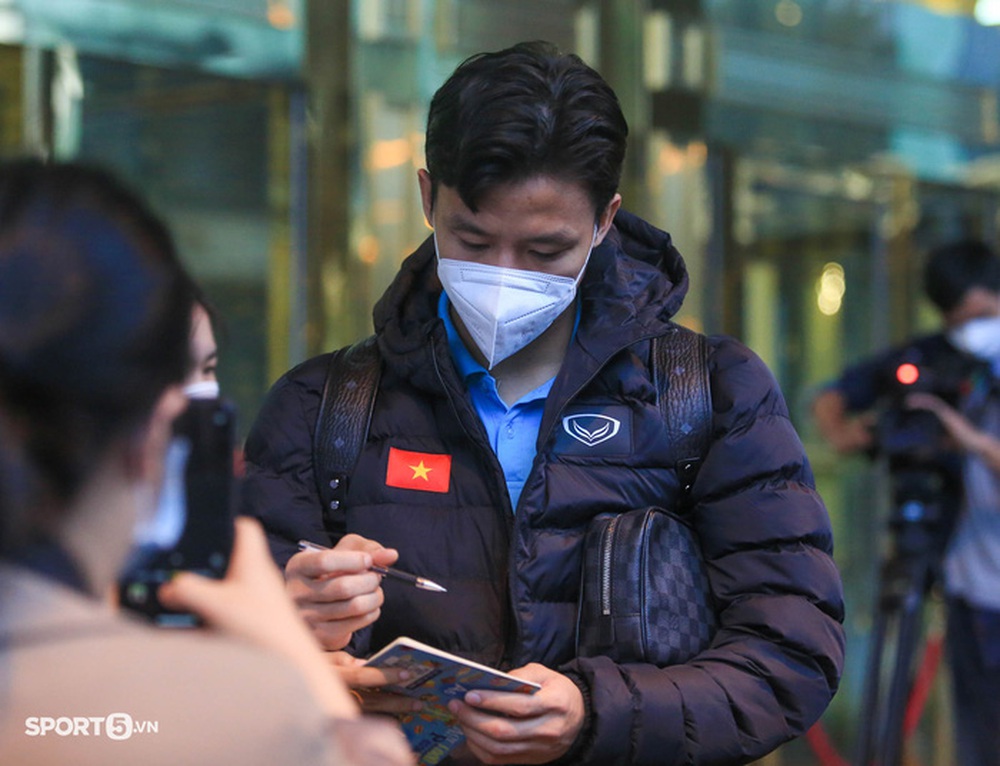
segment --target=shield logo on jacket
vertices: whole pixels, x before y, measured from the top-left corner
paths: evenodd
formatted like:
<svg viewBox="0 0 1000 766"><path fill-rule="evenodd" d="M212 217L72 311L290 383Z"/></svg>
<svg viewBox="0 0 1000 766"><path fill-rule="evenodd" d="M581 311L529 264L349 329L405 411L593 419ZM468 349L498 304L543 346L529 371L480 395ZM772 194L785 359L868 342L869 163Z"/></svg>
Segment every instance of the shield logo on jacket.
<svg viewBox="0 0 1000 766"><path fill-rule="evenodd" d="M617 435L621 427L621 421L611 416L594 413L581 413L562 418L563 429L572 438L588 447L592 447L607 441Z"/></svg>

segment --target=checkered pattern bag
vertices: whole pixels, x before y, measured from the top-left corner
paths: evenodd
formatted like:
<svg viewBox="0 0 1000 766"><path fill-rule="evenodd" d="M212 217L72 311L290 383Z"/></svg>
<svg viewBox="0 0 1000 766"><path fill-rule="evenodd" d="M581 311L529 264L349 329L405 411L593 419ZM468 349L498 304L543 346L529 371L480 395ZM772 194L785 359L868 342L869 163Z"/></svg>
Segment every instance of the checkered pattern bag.
<svg viewBox="0 0 1000 766"><path fill-rule="evenodd" d="M579 656L605 655L617 662L648 662L661 666L685 662L708 646L717 626L705 565L694 532L683 519L662 509L650 507L615 515L602 515L592 522L585 538L583 576L579 616L577 652Z"/></svg>
<svg viewBox="0 0 1000 766"><path fill-rule="evenodd" d="M593 520L585 535L577 629L577 656L605 655L618 662L647 662L662 666L685 662L710 644L717 622L706 568L695 532L684 517L654 506L618 514L602 514ZM675 468L680 481L679 503L683 507L710 441L712 416L705 337L674 325L666 335L652 340L651 367L658 394L658 402L675 458Z"/></svg>

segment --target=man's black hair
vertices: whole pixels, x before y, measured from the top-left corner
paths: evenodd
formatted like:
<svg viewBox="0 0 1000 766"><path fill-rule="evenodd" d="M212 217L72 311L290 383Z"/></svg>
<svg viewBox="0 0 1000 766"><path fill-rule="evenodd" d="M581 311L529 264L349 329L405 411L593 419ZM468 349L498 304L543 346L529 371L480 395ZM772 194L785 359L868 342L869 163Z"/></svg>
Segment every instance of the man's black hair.
<svg viewBox="0 0 1000 766"><path fill-rule="evenodd" d="M475 211L484 193L498 185L523 181L541 175L582 184L599 216L617 191L624 158L628 128L615 93L602 77L574 54L562 55L553 45L543 42L529 42L496 52L476 54L464 61L434 95L429 110L426 139L426 159L434 194L440 184L454 188L469 209Z"/></svg>
<svg viewBox="0 0 1000 766"><path fill-rule="evenodd" d="M982 241L968 239L937 247L929 253L924 274L924 286L927 297L943 312L947 312L959 305L969 290L978 287L1000 294L1000 258Z"/></svg>

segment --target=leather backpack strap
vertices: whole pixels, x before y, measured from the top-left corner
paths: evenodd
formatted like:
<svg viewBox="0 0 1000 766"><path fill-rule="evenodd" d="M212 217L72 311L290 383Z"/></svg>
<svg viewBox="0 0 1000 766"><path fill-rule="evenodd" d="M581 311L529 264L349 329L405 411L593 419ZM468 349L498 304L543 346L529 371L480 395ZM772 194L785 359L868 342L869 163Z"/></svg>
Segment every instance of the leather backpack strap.
<svg viewBox="0 0 1000 766"><path fill-rule="evenodd" d="M689 492L694 483L711 440L712 408L707 361L707 344L705 336L677 325L673 325L667 333L652 339L652 367L659 405L671 442L674 446L675 466L685 495Z"/></svg>
<svg viewBox="0 0 1000 766"><path fill-rule="evenodd" d="M319 495L323 505L323 520L325 529L332 535L342 532L336 518L345 501L350 477L367 437L375 402L382 366L375 335L333 353L330 358L321 402L317 417L313 445L313 467Z"/></svg>

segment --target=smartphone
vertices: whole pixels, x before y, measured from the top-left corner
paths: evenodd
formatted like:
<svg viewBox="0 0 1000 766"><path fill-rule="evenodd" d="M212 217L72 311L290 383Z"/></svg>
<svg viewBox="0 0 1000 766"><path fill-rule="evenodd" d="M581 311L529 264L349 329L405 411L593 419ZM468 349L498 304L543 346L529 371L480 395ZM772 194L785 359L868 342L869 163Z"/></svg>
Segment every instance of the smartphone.
<svg viewBox="0 0 1000 766"><path fill-rule="evenodd" d="M190 571L220 579L226 572L233 542L235 483L233 468L236 417L235 408L228 400L217 398L192 398L187 408L175 421L165 464L165 475L155 515L137 525L135 546L119 580L119 601L122 607L133 611L164 627L193 627L201 623L195 615L170 611L159 602L156 589L179 571Z"/></svg>

